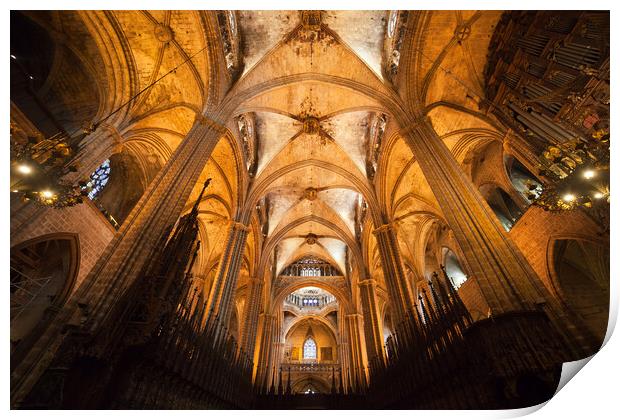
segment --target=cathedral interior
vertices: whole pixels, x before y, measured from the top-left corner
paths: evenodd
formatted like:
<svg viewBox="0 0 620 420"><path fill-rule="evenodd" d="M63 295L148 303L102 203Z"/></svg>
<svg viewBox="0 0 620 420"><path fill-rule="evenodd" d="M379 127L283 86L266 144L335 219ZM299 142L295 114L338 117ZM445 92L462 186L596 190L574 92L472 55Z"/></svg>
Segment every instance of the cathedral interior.
<svg viewBox="0 0 620 420"><path fill-rule="evenodd" d="M549 400L558 384L562 363L590 356L601 347L607 328L609 305L609 87L610 15L604 11L241 11L74 11L12 11L10 17L11 230L10 235L10 402L13 409L496 409L526 407Z"/></svg>

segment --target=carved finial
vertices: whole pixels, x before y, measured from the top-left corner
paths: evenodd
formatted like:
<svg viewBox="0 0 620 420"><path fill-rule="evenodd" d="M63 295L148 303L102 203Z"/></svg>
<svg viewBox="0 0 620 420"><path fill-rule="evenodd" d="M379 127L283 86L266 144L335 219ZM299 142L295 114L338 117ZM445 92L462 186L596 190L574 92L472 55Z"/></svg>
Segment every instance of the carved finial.
<svg viewBox="0 0 620 420"><path fill-rule="evenodd" d="M212 179L213 178L207 178L199 195L192 209L192 213L196 213L198 209L199 204L201 201L203 196L206 189L209 185Z"/></svg>

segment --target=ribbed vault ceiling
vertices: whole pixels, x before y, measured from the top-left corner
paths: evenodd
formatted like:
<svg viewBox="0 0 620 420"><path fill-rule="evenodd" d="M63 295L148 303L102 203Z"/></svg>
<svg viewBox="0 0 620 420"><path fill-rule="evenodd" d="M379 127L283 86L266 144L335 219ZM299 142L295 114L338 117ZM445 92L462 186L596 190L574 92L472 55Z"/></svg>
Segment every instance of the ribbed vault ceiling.
<svg viewBox="0 0 620 420"><path fill-rule="evenodd" d="M276 271L280 272L287 264L304 255L313 255L334 262L342 272L346 272L347 243L358 246L355 240L355 208L363 199L356 184L368 184L366 165L371 121L379 106L372 98L330 84L310 80L302 82L283 83L248 100L239 107L242 112L252 112L257 150L257 166L254 185L262 189L260 197L268 203L267 242L275 241ZM273 78L301 74L319 73L350 79L352 75L365 84L383 86L381 64L388 11L351 12L324 12L321 16L323 27L317 34L302 27L301 13L297 11L248 11L238 13L238 25L241 36L244 67L239 85L251 85L271 74ZM313 119L313 128L308 128L308 119ZM336 172L330 166L336 166L340 171ZM316 240L305 240L312 235Z"/></svg>
<svg viewBox="0 0 620 420"><path fill-rule="evenodd" d="M489 41L502 12L492 11L409 11L406 20L402 11L322 11L320 17L300 11L77 11L69 12L28 12L28 16L49 32L57 35L95 78L100 98L99 115L106 115L124 103L129 103L107 121L116 133L114 152L129 151L141 161L157 160L163 167L196 122L196 117L212 109L225 109L218 118L228 129L215 146L184 208L189 211L207 178L213 180L199 208L201 252L196 269L207 277L213 273L224 249L231 219L250 226L239 285L243 289L246 277L265 277L303 256L315 256L336 265L346 276L351 270L378 279L380 288L382 275L376 241L370 232L387 221L394 221L405 264L414 267L422 264L428 225L445 220L440 207L423 174L417 158L402 137L395 116L413 104L423 108L440 138L466 170L474 152L493 142L500 146L505 134L484 111L483 76ZM77 78L75 73L52 72L45 84L60 92L64 78ZM402 37L399 55L392 50L396 37ZM178 65L178 69L148 88L149 86ZM55 69L68 67L57 61ZM399 65L397 73L392 72L394 62ZM147 87L134 101L129 99ZM231 47L236 57L227 57Z"/></svg>

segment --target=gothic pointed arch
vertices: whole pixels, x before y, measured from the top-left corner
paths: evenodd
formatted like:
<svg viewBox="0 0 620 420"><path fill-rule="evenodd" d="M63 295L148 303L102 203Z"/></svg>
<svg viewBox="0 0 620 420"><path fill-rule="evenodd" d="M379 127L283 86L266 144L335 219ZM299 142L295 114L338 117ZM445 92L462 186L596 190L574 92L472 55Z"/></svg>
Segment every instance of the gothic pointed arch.
<svg viewBox="0 0 620 420"><path fill-rule="evenodd" d="M80 252L79 239L76 234L63 232L39 236L11 247L11 353L15 352L17 357L31 344L33 336L42 334L53 317L54 311L62 307L69 297L73 293L80 265Z"/></svg>

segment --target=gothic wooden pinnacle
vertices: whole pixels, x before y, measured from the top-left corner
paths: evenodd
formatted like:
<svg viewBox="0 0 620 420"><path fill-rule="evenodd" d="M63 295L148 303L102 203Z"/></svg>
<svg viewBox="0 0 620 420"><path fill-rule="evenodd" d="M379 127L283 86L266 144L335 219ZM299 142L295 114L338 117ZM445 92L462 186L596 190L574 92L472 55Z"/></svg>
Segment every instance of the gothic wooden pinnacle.
<svg viewBox="0 0 620 420"><path fill-rule="evenodd" d="M202 199L203 196L206 189L209 185L212 179L213 178L207 178L199 195L192 209L192 213L197 213L198 208L199 204Z"/></svg>

